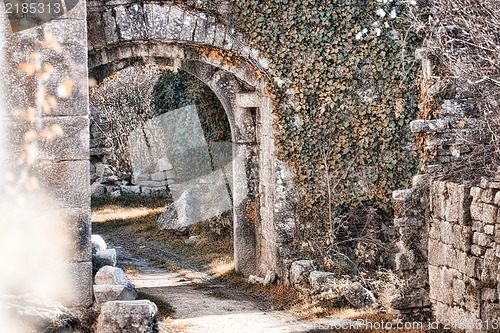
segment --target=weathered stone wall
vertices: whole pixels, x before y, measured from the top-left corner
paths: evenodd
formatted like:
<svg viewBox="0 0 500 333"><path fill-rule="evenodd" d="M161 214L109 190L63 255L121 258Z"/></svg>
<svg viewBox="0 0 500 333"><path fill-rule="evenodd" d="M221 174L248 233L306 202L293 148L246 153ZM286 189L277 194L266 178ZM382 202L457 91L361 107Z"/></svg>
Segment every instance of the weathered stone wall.
<svg viewBox="0 0 500 333"><path fill-rule="evenodd" d="M482 179L480 186L475 187L444 181L433 181L430 190L430 200L431 216L429 236L429 267L430 297L436 319L443 323L451 323L450 326L470 331L494 331L499 328L500 312L499 296L500 288L500 275L498 271L500 259L500 221L497 216L500 203L500 173L494 180Z"/></svg>
<svg viewBox="0 0 500 333"><path fill-rule="evenodd" d="M421 119L411 122L411 130L417 136L421 158L420 170L425 174L415 176L412 189L393 192L395 215L394 223L400 232L399 252L396 258L397 270L407 280L408 288L393 300L392 304L403 316L430 318L431 312L436 321L467 332L480 331L488 332L498 330L500 281L498 276L500 249L498 207L500 203L499 185L500 175L497 171L496 177L477 180L482 171L473 167L492 169L498 166L481 163L484 145L492 141L492 132L488 127L483 113L478 107L478 100L470 87L450 87L445 79L430 84L436 76L432 60L424 48L416 52L422 63L423 72L421 104Z"/></svg>
<svg viewBox="0 0 500 333"><path fill-rule="evenodd" d="M86 30L86 4L83 0L67 13L48 22L20 31L7 33L6 67L1 69L0 79L6 88L3 92L7 101L7 119L1 119L7 125L9 138L9 152L7 158L13 173L22 182L23 170L27 170L29 175L37 178L41 193L47 195L56 202L56 206L49 208L65 217L67 228L71 234L70 273L73 287L69 298L64 299L67 305L85 307L92 305L92 273L90 235L89 146L88 89ZM37 132L36 141L37 153L32 152L36 161L32 164L28 161L23 165L23 149L31 143L27 132L31 129ZM49 138L43 134L43 129L56 129L60 136ZM22 116L29 114L31 109L33 118ZM66 87L60 87L66 81Z"/></svg>
<svg viewBox="0 0 500 333"><path fill-rule="evenodd" d="M394 224L398 230L400 237L398 244L399 253L396 256L395 261L397 270L406 281L406 288L401 290L399 294L391 300L391 306L400 313L402 318L409 318L426 319L431 316L430 309L431 304L428 294L429 283L427 266L428 262L428 246L427 242L428 236L428 203L429 177L425 175L418 175L413 178L412 189L393 191L393 204L395 217Z"/></svg>

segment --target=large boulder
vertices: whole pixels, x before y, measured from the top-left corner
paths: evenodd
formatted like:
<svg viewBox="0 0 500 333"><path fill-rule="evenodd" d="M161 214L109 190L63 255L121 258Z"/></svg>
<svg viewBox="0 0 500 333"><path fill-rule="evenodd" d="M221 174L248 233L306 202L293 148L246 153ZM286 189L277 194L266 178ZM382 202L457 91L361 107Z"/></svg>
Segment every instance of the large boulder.
<svg viewBox="0 0 500 333"><path fill-rule="evenodd" d="M349 287L344 294L344 296L349 303L355 308L366 309L373 308L376 304L376 299L371 291L365 288L359 283L356 282L349 286Z"/></svg>
<svg viewBox="0 0 500 333"><path fill-rule="evenodd" d="M192 188L183 192L181 196L173 203L166 207L157 221L157 224L160 229L169 230L185 234L191 225L200 221L199 216L200 203L198 189Z"/></svg>
<svg viewBox="0 0 500 333"><path fill-rule="evenodd" d="M290 281L291 285L297 288L307 288L309 285L309 276L310 272L316 270L315 264L313 260L300 260L298 261L292 262L290 270Z"/></svg>
<svg viewBox="0 0 500 333"><path fill-rule="evenodd" d="M148 300L139 300L137 301L112 301L104 303L101 309L101 312L98 318L96 333L155 333L159 332L157 320L156 316L157 312L157 308L155 304Z"/></svg>
<svg viewBox="0 0 500 333"><path fill-rule="evenodd" d="M116 267L110 266L104 266L96 273L95 280L95 284L126 285L130 283L122 269Z"/></svg>

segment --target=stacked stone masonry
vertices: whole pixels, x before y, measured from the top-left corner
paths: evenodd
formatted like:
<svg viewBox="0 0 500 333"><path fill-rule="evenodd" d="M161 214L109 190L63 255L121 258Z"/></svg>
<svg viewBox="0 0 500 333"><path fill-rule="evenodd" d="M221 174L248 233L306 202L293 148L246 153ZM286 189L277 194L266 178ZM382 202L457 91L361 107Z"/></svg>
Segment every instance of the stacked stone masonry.
<svg viewBox="0 0 500 333"><path fill-rule="evenodd" d="M499 266L500 258L500 222L498 212L500 204L500 174L496 179L490 180L483 178L480 185L476 187L442 181L432 181L430 193L431 216L429 236L429 265L430 295L436 319L444 323L451 322L452 327L469 331L494 331L500 317L500 306L499 302L500 282Z"/></svg>

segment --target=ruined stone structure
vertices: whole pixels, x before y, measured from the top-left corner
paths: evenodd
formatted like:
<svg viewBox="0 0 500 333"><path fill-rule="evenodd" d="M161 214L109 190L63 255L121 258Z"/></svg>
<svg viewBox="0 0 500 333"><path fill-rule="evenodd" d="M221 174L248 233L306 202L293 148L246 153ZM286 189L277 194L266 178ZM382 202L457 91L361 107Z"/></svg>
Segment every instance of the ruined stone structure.
<svg viewBox="0 0 500 333"><path fill-rule="evenodd" d="M237 270L245 274L261 275L271 269L284 277L278 253L279 243L278 238L293 234L293 218L283 199L288 195L290 175L274 157L272 102L266 95L267 62L245 44L242 37L219 19L225 15L223 5L217 18L201 12L192 12L174 5L149 1L121 0L81 2L68 13L42 25L9 35L7 53L10 65L3 69L9 107L12 140L20 147L24 133L23 123L15 117L18 110L31 108L37 100L35 94L38 88L44 87L48 96L59 96L58 107L43 115L40 121L47 125L58 124L64 132L64 137L50 141L42 139L39 144L39 160L33 169L42 186L59 204L59 209L68 215L68 226L74 233L74 252L71 266L77 298L68 301L70 305L87 307L92 304L92 275L90 233L89 129L87 80L89 76L101 80L114 72L129 66L146 64L165 65L183 70L197 77L213 90L225 108L231 127L232 141L235 145L233 160L233 179L235 262ZM498 319L500 284L498 265L500 255L499 192L499 179L485 179L479 187L434 180L425 175L415 177L413 189L394 192L396 224L401 235L397 260L398 269L407 278L411 288L392 302L403 314L430 313L431 308L439 321L445 322L458 317L484 321ZM440 120L417 120L412 126L412 131L426 134L429 147L439 147L436 163L445 162L469 150L467 142L474 137L478 122L472 117L467 124L459 119L472 109L460 107L462 100L447 100L443 106ZM54 70L49 79L20 72L17 64L38 60L53 64ZM65 79L72 79L71 93L68 97L57 89ZM236 62L223 60L230 53L241 58ZM30 59L32 52L39 52L40 58ZM60 45L50 47L54 38Z"/></svg>
<svg viewBox="0 0 500 333"><path fill-rule="evenodd" d="M500 284L499 264L500 260L500 216L498 212L500 196L500 168L493 178L482 178L480 184L474 187L471 181L458 179L442 180L453 176L441 171L444 165L462 156L472 154L479 145L491 141L491 132L485 130L486 124L475 104L476 99L464 97L468 88L461 87L454 99L445 99L436 111L436 119L429 120L421 119L413 121L411 125L412 132L422 137L426 162L421 168L426 173L414 176L412 189L393 191L395 214L394 224L400 232L399 252L396 258L397 269L408 282L408 288L392 301L392 305L405 317L433 318L449 327L470 332L493 332L499 329L500 304L499 300ZM431 76L431 64L424 49L418 52L422 61L424 84ZM430 96L442 93L442 83L438 83L423 91Z"/></svg>
<svg viewBox="0 0 500 333"><path fill-rule="evenodd" d="M274 197L275 186L271 102L264 92L266 84L263 73L253 63L266 64L242 42L242 38L218 20L203 13L190 12L174 5L128 1L91 1L87 3L81 1L78 6L64 15L38 27L9 35L9 58L12 65L7 70L9 79L11 110L31 107L35 100L34 91L37 84L47 85L49 95L57 96L57 83L67 78L73 80L72 95L62 101L52 114L43 117L43 122L60 124L65 138L41 144L38 174L42 186L61 204L61 209L70 209L73 218L69 223L75 231L76 244L74 273L79 299L72 301L72 305L87 306L92 302L91 289L89 179L89 149L87 80L88 76L101 80L111 73L129 66L145 64L168 65L185 71L197 77L213 90L226 110L231 127L234 150L233 167L235 264L238 271L248 275L280 270L276 245L274 219L275 210ZM17 72L19 63L29 61L29 55L38 50L44 55L43 60L51 62L55 69L50 82L46 83L35 77L27 79ZM61 54L41 49L40 42L48 38L55 38L62 50ZM227 51L246 59L233 63L225 63L219 55Z"/></svg>
<svg viewBox="0 0 500 333"><path fill-rule="evenodd" d="M265 80L255 74L259 69L247 62L227 64L211 53L215 50L230 51L249 60L249 50L234 31L203 13L190 12L174 5L127 1L114 3L88 2L88 19L89 74L99 80L116 71L132 65L149 64L166 65L183 70L197 77L215 92L226 111L231 128L235 154L233 163L235 263L238 270L246 274L262 273L268 270L277 270L278 266L273 216L274 212L273 137L272 133L271 100L264 95Z"/></svg>

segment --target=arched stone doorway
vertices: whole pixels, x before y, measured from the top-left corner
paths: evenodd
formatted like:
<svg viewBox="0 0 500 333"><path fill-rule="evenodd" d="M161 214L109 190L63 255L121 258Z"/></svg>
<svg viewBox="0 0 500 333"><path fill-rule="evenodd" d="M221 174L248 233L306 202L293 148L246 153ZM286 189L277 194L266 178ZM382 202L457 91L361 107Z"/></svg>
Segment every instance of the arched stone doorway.
<svg viewBox="0 0 500 333"><path fill-rule="evenodd" d="M236 270L246 275L262 274L269 270L279 271L273 215L274 201L274 160L272 126L272 107L270 99L264 93L266 82L255 68L242 58L236 37L232 35L230 30L205 14L186 11L176 6L148 3L130 3L114 6L88 5L89 75L99 80L128 66L149 64L164 65L180 69L198 78L214 91L225 109L231 128L233 147L234 257ZM224 61L224 56L232 55L231 61Z"/></svg>

